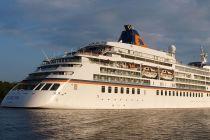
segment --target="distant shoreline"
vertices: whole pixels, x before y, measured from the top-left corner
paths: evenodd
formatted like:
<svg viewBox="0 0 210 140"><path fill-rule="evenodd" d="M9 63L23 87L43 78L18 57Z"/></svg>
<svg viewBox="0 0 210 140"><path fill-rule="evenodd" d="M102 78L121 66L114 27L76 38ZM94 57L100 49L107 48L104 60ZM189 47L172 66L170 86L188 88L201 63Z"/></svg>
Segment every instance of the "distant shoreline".
<svg viewBox="0 0 210 140"><path fill-rule="evenodd" d="M0 105L7 93L5 94L6 93L0 93Z"/></svg>
<svg viewBox="0 0 210 140"><path fill-rule="evenodd" d="M3 81L0 81L0 104L4 98L9 91L16 85L16 83L12 83Z"/></svg>
<svg viewBox="0 0 210 140"><path fill-rule="evenodd" d="M3 100L5 96L2 98L0 98L0 105ZM2 94L1 92L0 94Z"/></svg>

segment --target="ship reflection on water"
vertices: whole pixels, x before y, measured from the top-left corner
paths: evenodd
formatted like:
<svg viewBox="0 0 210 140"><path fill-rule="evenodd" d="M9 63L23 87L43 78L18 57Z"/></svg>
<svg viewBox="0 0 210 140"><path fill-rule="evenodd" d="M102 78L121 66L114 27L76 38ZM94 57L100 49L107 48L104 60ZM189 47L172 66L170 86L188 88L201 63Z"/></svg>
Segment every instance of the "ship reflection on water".
<svg viewBox="0 0 210 140"><path fill-rule="evenodd" d="M16 109L0 108L0 121L1 125L0 130L0 137L3 139L22 139L26 138L37 139L108 139L122 139L126 140L131 139L209 139L210 135L210 109L194 109L162 110L113 110L66 110L30 109Z"/></svg>

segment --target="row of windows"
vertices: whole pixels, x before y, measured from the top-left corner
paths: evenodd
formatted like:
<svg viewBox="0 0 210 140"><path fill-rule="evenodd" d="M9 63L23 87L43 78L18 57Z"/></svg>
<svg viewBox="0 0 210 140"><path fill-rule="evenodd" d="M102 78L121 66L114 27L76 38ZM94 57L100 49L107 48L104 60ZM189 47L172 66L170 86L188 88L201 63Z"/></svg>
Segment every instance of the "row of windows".
<svg viewBox="0 0 210 140"><path fill-rule="evenodd" d="M69 57L63 58L53 59L49 61L43 61L43 65L50 64L58 63L69 62L81 62L81 57L77 56L73 56L75 57Z"/></svg>
<svg viewBox="0 0 210 140"><path fill-rule="evenodd" d="M190 73L178 72L173 73L175 74L175 77L190 78L191 78L192 75Z"/></svg>
<svg viewBox="0 0 210 140"><path fill-rule="evenodd" d="M168 63L173 62L173 60L158 56L152 55L153 54L148 54L140 52L129 50L127 50L119 48L118 51L121 55L122 53L122 56L129 57L129 56L133 58L130 59L136 59L149 62L151 61L153 63L157 63L155 64L160 63L161 65L165 65L170 66L172 65Z"/></svg>
<svg viewBox="0 0 210 140"><path fill-rule="evenodd" d="M56 83L40 83L38 84L20 84L16 86L13 90L48 90L55 91L59 88L60 84Z"/></svg>
<svg viewBox="0 0 210 140"><path fill-rule="evenodd" d="M205 86L192 85L188 84L184 84L176 83L176 87L179 88L184 89L188 89L201 90L206 90L206 86L204 85Z"/></svg>
<svg viewBox="0 0 210 140"><path fill-rule="evenodd" d="M72 71L58 71L54 72L47 72L35 73L29 74L29 76L25 79L39 79L44 78L51 75L72 75L75 73Z"/></svg>
<svg viewBox="0 0 210 140"><path fill-rule="evenodd" d="M131 94L129 93L134 94L140 94L141 92L142 91L138 88L130 88L126 87L128 88L122 87L114 87L110 86L106 87L107 86L101 86L101 92L103 93L107 93L105 92L110 93L119 93L124 94L122 93Z"/></svg>
<svg viewBox="0 0 210 140"><path fill-rule="evenodd" d="M172 64L158 61L154 60L147 59L145 58L141 58L133 56L126 55L122 55L120 56L124 58L138 60L148 62L161 65L168 66L172 67Z"/></svg>
<svg viewBox="0 0 210 140"><path fill-rule="evenodd" d="M36 87L34 90L50 90L55 91L59 88L60 84L56 83L52 84L54 83L41 83L37 86Z"/></svg>
<svg viewBox="0 0 210 140"><path fill-rule="evenodd" d="M191 79L188 79L190 78L192 78L192 74L188 73L179 72L175 72L175 76L178 77L180 77L176 79L179 80L182 82L190 82L190 81L194 82L197 82L195 81L197 80L210 81L210 77L208 77L197 75L194 74L194 78L195 80L194 81L191 80ZM210 82L206 82L206 84L210 85ZM188 78L183 80L180 78ZM189 81L186 81L184 80L189 80Z"/></svg>
<svg viewBox="0 0 210 140"><path fill-rule="evenodd" d="M203 75L207 75L210 73L205 71L204 70L206 69L203 69L203 71L197 68L193 68L180 66L175 66L175 69L186 72L194 73Z"/></svg>
<svg viewBox="0 0 210 140"><path fill-rule="evenodd" d="M150 80L140 79L128 78L122 77L112 76L100 75L94 74L93 79L96 80L111 82L121 83L125 83L138 84L146 85L150 85Z"/></svg>
<svg viewBox="0 0 210 140"><path fill-rule="evenodd" d="M205 86L205 81L201 81L189 79L181 78L176 78L174 79L178 82L182 82L194 84L204 84Z"/></svg>
<svg viewBox="0 0 210 140"><path fill-rule="evenodd" d="M49 65L43 66L37 68L37 71L44 70L54 70L58 68L59 67L80 67L83 65L79 64L57 64L53 65Z"/></svg>
<svg viewBox="0 0 210 140"><path fill-rule="evenodd" d="M101 73L105 73L112 74L121 75L132 76L139 77L140 76L140 72L127 71L123 70L114 69L101 67L100 70Z"/></svg>
<svg viewBox="0 0 210 140"><path fill-rule="evenodd" d="M195 92L197 93L191 92L186 92L178 91L174 91L160 90L156 90L156 95L167 96L175 96L190 97L203 97L203 93L199 93ZM209 95L210 97L210 94Z"/></svg>
<svg viewBox="0 0 210 140"><path fill-rule="evenodd" d="M128 62L118 61L117 62L108 60L104 60L92 58L90 60L95 63L98 64L106 66L114 67L119 68L129 69L133 70L140 71L140 64L132 63Z"/></svg>
<svg viewBox="0 0 210 140"><path fill-rule="evenodd" d="M205 76L195 75L194 74L194 78L200 80L205 80Z"/></svg>
<svg viewBox="0 0 210 140"><path fill-rule="evenodd" d="M105 52L111 51L112 47L108 46L101 45L97 44L90 44L90 45L85 47L78 50L77 53L82 54L84 54L95 55L95 56L103 54L103 56Z"/></svg>

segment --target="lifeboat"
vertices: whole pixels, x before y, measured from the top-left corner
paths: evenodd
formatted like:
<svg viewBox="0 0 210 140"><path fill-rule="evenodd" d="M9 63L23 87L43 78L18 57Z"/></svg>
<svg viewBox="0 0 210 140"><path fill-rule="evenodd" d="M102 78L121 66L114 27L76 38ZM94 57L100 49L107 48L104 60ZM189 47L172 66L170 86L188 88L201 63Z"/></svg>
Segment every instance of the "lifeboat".
<svg viewBox="0 0 210 140"><path fill-rule="evenodd" d="M148 78L154 78L152 79L157 78L158 72L157 73L157 68L152 67L148 66L142 66L142 76Z"/></svg>
<svg viewBox="0 0 210 140"><path fill-rule="evenodd" d="M160 78L166 80L172 80L174 77L174 72L172 70L162 69L160 71Z"/></svg>

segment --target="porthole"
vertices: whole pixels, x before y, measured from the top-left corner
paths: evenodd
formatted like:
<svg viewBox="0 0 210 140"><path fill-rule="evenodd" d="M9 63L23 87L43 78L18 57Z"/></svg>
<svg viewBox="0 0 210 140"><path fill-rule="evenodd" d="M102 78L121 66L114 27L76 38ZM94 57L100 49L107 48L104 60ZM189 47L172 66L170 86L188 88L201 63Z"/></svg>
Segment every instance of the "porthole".
<svg viewBox="0 0 210 140"><path fill-rule="evenodd" d="M126 93L129 94L129 88L126 88Z"/></svg>
<svg viewBox="0 0 210 140"><path fill-rule="evenodd" d="M135 94L135 88L132 88L132 94Z"/></svg>
<svg viewBox="0 0 210 140"><path fill-rule="evenodd" d="M156 95L159 95L159 90L157 90L156 93Z"/></svg>
<svg viewBox="0 0 210 140"><path fill-rule="evenodd" d="M137 94L140 94L140 89L137 89Z"/></svg>
<svg viewBox="0 0 210 140"><path fill-rule="evenodd" d="M165 90L165 96L167 96L167 90Z"/></svg>
<svg viewBox="0 0 210 140"><path fill-rule="evenodd" d="M163 90L161 90L161 95L163 95Z"/></svg>
<svg viewBox="0 0 210 140"><path fill-rule="evenodd" d="M101 88L101 92L104 93L105 93L105 86L102 86Z"/></svg>
<svg viewBox="0 0 210 140"><path fill-rule="evenodd" d="M114 90L115 93L118 93L118 87L115 87Z"/></svg>
<svg viewBox="0 0 210 140"><path fill-rule="evenodd" d="M111 93L112 91L112 87L109 86L108 89L108 93Z"/></svg>
<svg viewBox="0 0 210 140"><path fill-rule="evenodd" d="M125 93L124 92L124 88L122 86L120 90L121 94Z"/></svg>

